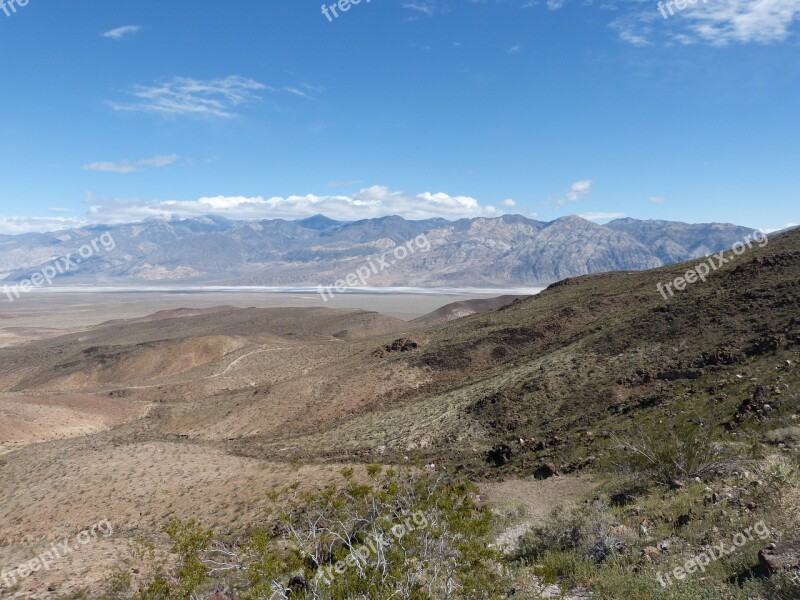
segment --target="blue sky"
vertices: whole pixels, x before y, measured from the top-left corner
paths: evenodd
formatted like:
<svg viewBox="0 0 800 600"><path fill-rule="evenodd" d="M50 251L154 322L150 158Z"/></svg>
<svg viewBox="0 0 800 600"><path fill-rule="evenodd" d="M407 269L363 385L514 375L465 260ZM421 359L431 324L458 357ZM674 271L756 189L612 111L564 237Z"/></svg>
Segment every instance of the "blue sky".
<svg viewBox="0 0 800 600"><path fill-rule="evenodd" d="M800 0L698 0L664 19L656 1L526 0L365 0L329 21L317 0L168 1L134 0L62 2L31 0L23 7L5 0L0 13L0 232L16 233L93 223L138 221L149 216L218 214L232 218L300 218L320 212L344 220L398 213L408 218L494 216L510 211L546 221L574 213L600 221L619 215L696 222L725 221L773 230L800 221Z"/></svg>

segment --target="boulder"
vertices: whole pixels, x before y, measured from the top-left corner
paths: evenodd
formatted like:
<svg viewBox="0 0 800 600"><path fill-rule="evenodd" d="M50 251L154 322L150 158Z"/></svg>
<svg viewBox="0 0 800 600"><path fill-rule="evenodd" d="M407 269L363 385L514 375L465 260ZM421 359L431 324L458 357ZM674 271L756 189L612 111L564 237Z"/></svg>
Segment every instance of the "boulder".
<svg viewBox="0 0 800 600"><path fill-rule="evenodd" d="M791 541L786 541L771 545L770 547L760 550L758 554L759 566L762 575L769 577L777 573L784 571L794 571L800 569L800 540L795 540Z"/></svg>
<svg viewBox="0 0 800 600"><path fill-rule="evenodd" d="M509 462L513 454L513 450L509 445L502 443L498 443L493 446L491 450L487 453L486 462L491 463L498 467L503 466Z"/></svg>
<svg viewBox="0 0 800 600"><path fill-rule="evenodd" d="M553 463L541 463L535 470L533 474L535 479L540 480L547 479L554 476L558 475L558 471L556 467Z"/></svg>

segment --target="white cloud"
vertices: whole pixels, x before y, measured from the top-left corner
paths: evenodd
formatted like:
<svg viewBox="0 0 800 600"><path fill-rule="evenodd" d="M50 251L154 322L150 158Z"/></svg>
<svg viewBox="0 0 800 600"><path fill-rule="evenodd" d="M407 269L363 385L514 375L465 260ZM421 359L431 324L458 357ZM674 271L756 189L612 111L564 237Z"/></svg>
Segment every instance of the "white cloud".
<svg viewBox="0 0 800 600"><path fill-rule="evenodd" d="M777 227L767 228L761 227L757 229L766 234L769 234L787 229L794 227L798 227L798 224L790 222L782 226Z"/></svg>
<svg viewBox="0 0 800 600"><path fill-rule="evenodd" d="M519 45L513 45L506 51L510 54L518 54L521 50L521 46Z"/></svg>
<svg viewBox="0 0 800 600"><path fill-rule="evenodd" d="M391 215L399 215L409 219L440 217L455 219L465 217L491 216L504 213L493 206L481 205L477 199L471 197L427 192L416 194L395 191L383 186L373 186L349 195L321 195L309 194L284 197L242 196L223 196L203 197L197 200L130 200L120 199L94 200L88 212L88 219L94 223L116 223L137 221L150 217L192 217L213 214L235 219L272 219L277 218L292 219L303 218L320 213L337 220L353 220Z"/></svg>
<svg viewBox="0 0 800 600"><path fill-rule="evenodd" d="M507 207L512 208L516 206L516 202L512 199L507 199L503 200L502 204Z"/></svg>
<svg viewBox="0 0 800 600"><path fill-rule="evenodd" d="M234 117L233 109L258 99L257 92L268 89L276 91L254 80L238 76L229 76L221 79L207 80L198 80L190 78L176 77L169 81L154 85L135 85L131 93L138 101L130 104L120 103L111 103L114 110L150 112L173 115L210 116L228 118Z"/></svg>
<svg viewBox="0 0 800 600"><path fill-rule="evenodd" d="M433 2L429 1L419 1L417 2L407 2L402 5L404 9L411 10L425 15L430 17L434 15L435 9Z"/></svg>
<svg viewBox="0 0 800 600"><path fill-rule="evenodd" d="M667 202L668 198L664 196L658 195L652 195L648 197L648 201L658 204Z"/></svg>
<svg viewBox="0 0 800 600"><path fill-rule="evenodd" d="M310 97L309 94L304 91L294 87L285 87L281 90L287 93L301 97L307 98Z"/></svg>
<svg viewBox="0 0 800 600"><path fill-rule="evenodd" d="M566 0L548 0L547 2L547 6L549 10L553 11L561 9L564 5Z"/></svg>
<svg viewBox="0 0 800 600"><path fill-rule="evenodd" d="M609 220L624 217L626 213L614 212L590 212L588 213L583 213L576 215L582 218L592 221Z"/></svg>
<svg viewBox="0 0 800 600"><path fill-rule="evenodd" d="M0 234L5 234L16 235L26 233L61 230L75 227L79 227L89 224L86 219L67 217L8 217L0 216Z"/></svg>
<svg viewBox="0 0 800 600"><path fill-rule="evenodd" d="M96 162L83 165L85 170L120 173L130 173L137 172L149 167L154 168L160 168L171 165L181 159L180 155L174 154L170 155L159 155L152 158L134 161L124 160L117 162Z"/></svg>
<svg viewBox="0 0 800 600"><path fill-rule="evenodd" d="M563 206L571 202L575 202L586 198L591 192L592 180L581 180L572 184L562 197L557 200L556 204L559 206Z"/></svg>
<svg viewBox="0 0 800 600"><path fill-rule="evenodd" d="M720 46L736 43L767 43L785 40L789 36L791 27L800 15L800 0L704 0L688 4L684 10L677 10L674 5L663 0L660 4L653 2L652 8L648 7L644 10L638 7L619 17L611 24L622 40L637 45L645 45L661 38L682 44L705 43Z"/></svg>
<svg viewBox="0 0 800 600"><path fill-rule="evenodd" d="M789 27L800 13L800 0L715 0L711 3L698 3L696 10L690 10L686 16L689 23L689 28L697 38L719 45L723 45L732 42L768 42L784 40L787 36Z"/></svg>
<svg viewBox="0 0 800 600"><path fill-rule="evenodd" d="M127 26L119 27L105 32L100 36L115 40L120 40L128 36L133 35L137 33L141 30L141 26L129 25Z"/></svg>

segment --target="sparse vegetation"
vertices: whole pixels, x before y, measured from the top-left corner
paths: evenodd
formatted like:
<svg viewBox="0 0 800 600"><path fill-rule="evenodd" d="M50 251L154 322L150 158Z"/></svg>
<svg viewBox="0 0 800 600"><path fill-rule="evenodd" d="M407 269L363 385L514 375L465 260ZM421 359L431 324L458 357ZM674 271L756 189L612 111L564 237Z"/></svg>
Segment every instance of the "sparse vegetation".
<svg viewBox="0 0 800 600"><path fill-rule="evenodd" d="M329 485L319 492L303 492L295 485L273 495L283 507L274 518L243 541L224 543L194 522L170 521L164 529L172 541L175 565L161 568L135 597L139 600L195 599L214 588L233 589L242 600L299 597L314 599L361 597L379 599L398 597L421 600L428 598L476 599L499 596L490 590L496 587L498 558L488 546L491 515L473 501L474 487L464 482L445 482L426 475L399 474L391 469L381 476L379 466L369 467L369 483L357 483L350 468L345 470L346 486Z"/></svg>
<svg viewBox="0 0 800 600"><path fill-rule="evenodd" d="M664 423L652 423L647 431L640 426L635 433L628 435L621 434L612 438L611 464L632 480L642 484L658 484L674 487L684 486L687 480L731 470L743 462L741 456L719 439L710 428L702 428L688 421L673 427L666 431Z"/></svg>
<svg viewBox="0 0 800 600"><path fill-rule="evenodd" d="M113 516L116 537L87 548L64 567L91 596L184 598L236 591L240 599L293 592L339 599L380 596L387 588L412 597L443 597L446 568L435 561L456 558L451 597L536 598L547 584L600 599L792 599L791 558L800 526L797 457L800 322L796 316L800 269L797 231L777 239L666 304L654 291L655 282L680 275L681 265L652 272L577 278L499 311L414 329L375 318L359 330L360 316L349 313L331 319L312 312L280 316L280 332L262 311L230 312L162 320L157 324L115 325L68 338L33 344L4 353L5 379L16 403L46 409L21 395L57 388L63 362L71 374L96 367L83 347L114 348L115 355L151 359L148 343L201 335L234 336L244 344L235 353L158 380L91 403L99 391L74 379L54 401L103 414L107 406L138 407L130 422L3 454L1 465L0 551L11 565L36 555L44 541L71 534L68 524ZM397 518L423 501L415 482L423 474L444 493L438 517L450 542L444 555L430 531L409 534L387 555L391 569L350 570L313 592L314 574L340 560L382 526L377 513ZM655 577L763 520L774 536L752 542L685 581L663 588ZM499 507L485 490L516 486L515 502L529 494L540 506ZM76 589L60 585L53 573L39 572L24 582L19 594L44 581L63 595ZM373 355L402 336L417 343L416 349ZM511 542L528 529L512 555L504 556L493 546L499 537ZM417 479L401 478L372 463L408 467ZM330 342L345 317L351 332L344 341ZM567 499L575 506L548 514ZM326 524L314 530L312 514Z"/></svg>

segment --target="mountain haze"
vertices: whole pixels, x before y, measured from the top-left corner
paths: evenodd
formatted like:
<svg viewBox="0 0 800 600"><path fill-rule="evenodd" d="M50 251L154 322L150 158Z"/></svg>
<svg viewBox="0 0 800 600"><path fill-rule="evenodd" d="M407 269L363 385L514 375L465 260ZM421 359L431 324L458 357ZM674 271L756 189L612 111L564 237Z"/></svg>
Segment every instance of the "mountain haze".
<svg viewBox="0 0 800 600"><path fill-rule="evenodd" d="M53 258L77 253L78 248L105 232L112 234L116 249L99 251L58 278L58 285L87 284L277 285L282 286L330 285L378 256L423 234L431 244L429 252L418 251L368 280L370 286L477 286L544 285L569 277L602 272L644 270L706 255L729 247L755 230L728 224L700 224L622 219L601 225L573 215L545 223L516 215L448 221L441 218L415 221L394 216L350 222L336 221L320 215L302 220L233 221L213 216L190 219L151 219L139 223L104 226L92 226L49 233L0 236L0 273L5 271L7 284L25 280Z"/></svg>

